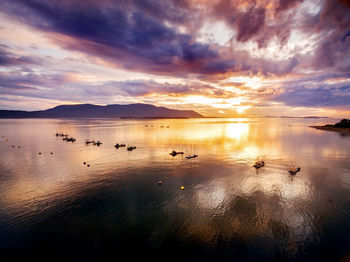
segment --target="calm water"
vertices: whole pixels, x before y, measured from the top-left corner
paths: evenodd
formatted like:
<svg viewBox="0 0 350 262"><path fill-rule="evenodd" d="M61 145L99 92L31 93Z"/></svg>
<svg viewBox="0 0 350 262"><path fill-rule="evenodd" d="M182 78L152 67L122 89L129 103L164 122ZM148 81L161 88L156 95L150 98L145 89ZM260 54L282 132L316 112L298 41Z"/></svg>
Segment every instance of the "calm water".
<svg viewBox="0 0 350 262"><path fill-rule="evenodd" d="M63 258L98 259L111 255L113 260L119 260L125 255L144 259L208 261L216 260L227 261L347 261L350 257L350 137L331 132L320 131L307 127L311 125L337 122L333 119L213 119L179 120L0 120L0 258L39 258L44 259ZM66 132L78 139L74 144L55 137L55 132ZM134 151L112 147L116 142L137 146ZM84 141L89 138L103 141L102 146L85 145ZM264 159L266 166L257 171L252 166L257 159ZM288 174L289 167L299 167L302 171L293 177ZM184 151L186 155L170 156L171 150ZM196 153L200 156L189 161L183 156Z"/></svg>

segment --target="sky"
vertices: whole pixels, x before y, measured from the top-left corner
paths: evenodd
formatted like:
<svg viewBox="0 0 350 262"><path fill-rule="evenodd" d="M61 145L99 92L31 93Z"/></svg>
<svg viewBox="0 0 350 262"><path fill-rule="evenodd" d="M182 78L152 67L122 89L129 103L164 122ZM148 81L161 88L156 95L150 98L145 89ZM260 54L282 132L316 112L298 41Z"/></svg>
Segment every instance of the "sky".
<svg viewBox="0 0 350 262"><path fill-rule="evenodd" d="M263 116L311 116L350 117L350 0L344 0L129 0L62 0L58 1L36 0L0 0L0 109L19 110L40 110L63 104L89 103L102 105L115 104L147 103L175 109L192 109L206 116L232 117Z"/></svg>

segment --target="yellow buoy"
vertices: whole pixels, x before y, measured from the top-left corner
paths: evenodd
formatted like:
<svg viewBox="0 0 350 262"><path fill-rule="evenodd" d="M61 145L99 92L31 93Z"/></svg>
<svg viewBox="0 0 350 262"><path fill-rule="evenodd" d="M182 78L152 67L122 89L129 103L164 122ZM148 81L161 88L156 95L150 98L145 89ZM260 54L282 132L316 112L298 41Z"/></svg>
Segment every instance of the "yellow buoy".
<svg viewBox="0 0 350 262"><path fill-rule="evenodd" d="M180 189L183 190L184 190L184 186L181 186Z"/></svg>

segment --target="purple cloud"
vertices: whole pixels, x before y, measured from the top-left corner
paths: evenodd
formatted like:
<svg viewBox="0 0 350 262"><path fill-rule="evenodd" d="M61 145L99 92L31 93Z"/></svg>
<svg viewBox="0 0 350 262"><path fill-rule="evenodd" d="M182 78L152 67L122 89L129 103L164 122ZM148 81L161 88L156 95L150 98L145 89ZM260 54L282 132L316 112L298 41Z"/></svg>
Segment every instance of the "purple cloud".
<svg viewBox="0 0 350 262"><path fill-rule="evenodd" d="M154 76L177 78L186 84L175 85L148 80L110 81L72 81L63 74L64 70L55 64L55 58L65 56L59 52L49 59L39 55L40 49L28 55L4 44L0 45L0 65L6 68L6 72L0 74L0 94L31 96L42 98L72 99L115 96L139 97L157 94L172 96L199 94L204 96L227 98L235 95L218 87L232 76L240 75L246 77L257 76L264 80L277 79L276 86L264 86L254 91L243 84L238 85L242 92L251 99L258 102L268 99L293 106L326 107L349 104L349 99L350 45L350 6L346 0L325 0L317 4L308 0L248 1L232 0L204 1L200 3L188 0L166 0L162 1L140 0L129 1L97 0L82 1L76 0L50 1L38 0L3 0L0 12L44 35L54 44L69 52L83 54L91 62L107 67L148 74L150 79ZM232 39L226 43L211 41L201 38L206 24L210 24L223 23L226 29L222 32L214 32L224 39ZM345 80L337 82L338 74L342 75ZM193 84L196 80L202 84Z"/></svg>

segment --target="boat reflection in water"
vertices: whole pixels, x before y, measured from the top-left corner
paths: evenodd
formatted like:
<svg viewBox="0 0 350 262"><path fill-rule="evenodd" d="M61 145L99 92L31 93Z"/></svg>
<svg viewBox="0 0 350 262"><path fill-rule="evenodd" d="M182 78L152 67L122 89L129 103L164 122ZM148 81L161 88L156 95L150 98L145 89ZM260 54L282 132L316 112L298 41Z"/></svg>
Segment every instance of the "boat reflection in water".
<svg viewBox="0 0 350 262"><path fill-rule="evenodd" d="M214 119L142 120L0 120L1 140L0 151L0 255L5 258L43 258L47 256L66 258L99 259L110 255L169 260L173 259L206 261L211 260L264 261L308 260L337 261L348 258L350 251L350 139L335 133L310 129L309 125L324 124L322 119L294 119L291 128L289 119ZM58 130L63 130L76 138L76 143L63 143L53 135ZM85 146L86 137L97 137L103 140L103 147ZM114 149L117 141L137 146L137 150L130 152L126 148ZM292 176L288 172L294 160L302 170ZM252 166L260 156L265 160L263 168L256 169ZM195 153L200 156L189 161L184 157ZM171 128L145 128L145 126L171 126ZM168 153L173 151L184 153L175 157Z"/></svg>

